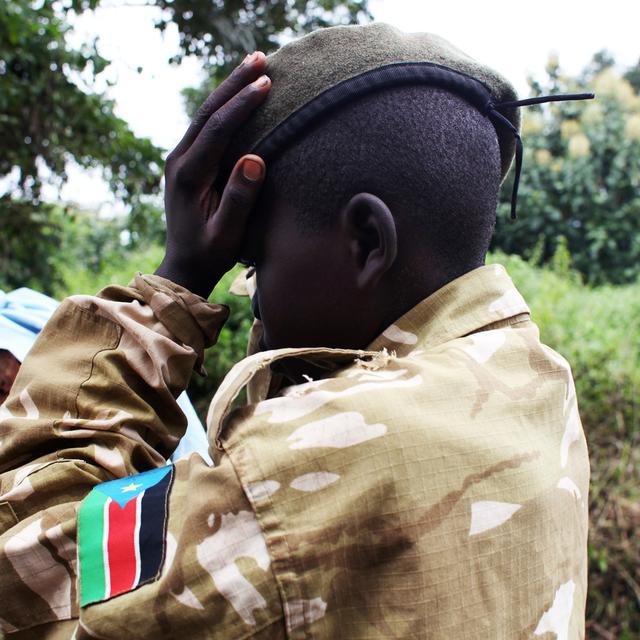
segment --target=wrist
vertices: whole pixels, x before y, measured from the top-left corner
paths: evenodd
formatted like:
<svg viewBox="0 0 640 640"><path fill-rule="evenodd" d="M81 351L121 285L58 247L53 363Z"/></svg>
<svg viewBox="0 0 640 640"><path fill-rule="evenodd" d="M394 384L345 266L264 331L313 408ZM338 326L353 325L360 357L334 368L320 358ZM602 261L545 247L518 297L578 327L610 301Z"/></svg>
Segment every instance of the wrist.
<svg viewBox="0 0 640 640"><path fill-rule="evenodd" d="M176 260L168 259L166 255L165 257L155 272L155 275L162 277L170 281L207 300L220 278L214 276L208 271L203 278L202 269Z"/></svg>

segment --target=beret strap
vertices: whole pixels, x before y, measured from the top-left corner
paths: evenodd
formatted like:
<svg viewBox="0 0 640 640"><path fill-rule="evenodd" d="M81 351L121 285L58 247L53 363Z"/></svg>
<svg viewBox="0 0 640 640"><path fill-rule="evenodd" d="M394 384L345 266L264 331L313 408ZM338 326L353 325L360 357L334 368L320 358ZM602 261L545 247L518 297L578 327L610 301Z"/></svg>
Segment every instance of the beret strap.
<svg viewBox="0 0 640 640"><path fill-rule="evenodd" d="M516 146L515 159L515 173L511 201L511 219L517 219L517 213L516 206L523 159L523 143L519 132L515 126L502 114L494 106L490 106L487 114L494 124L498 121L508 128L514 134Z"/></svg>
<svg viewBox="0 0 640 640"><path fill-rule="evenodd" d="M463 73L434 63L422 62L392 63L346 79L327 89L306 103L287 117L256 144L252 151L268 161L306 131L323 116L343 105L365 95L382 89L405 85L425 84L446 89L463 97L484 114L491 105L491 93L488 87L480 81Z"/></svg>
<svg viewBox="0 0 640 640"><path fill-rule="evenodd" d="M501 109L515 107L527 106L551 102L593 99L595 98L595 94L591 93L582 93L578 94L560 94L545 96L539 96L513 101L502 102L494 105L496 109Z"/></svg>
<svg viewBox="0 0 640 640"><path fill-rule="evenodd" d="M499 110L509 108L533 105L552 102L591 99L595 98L594 93L582 93L580 94L559 94L548 96L540 96L514 101L503 102L498 104L490 104L487 113L494 123L498 121L508 128L514 135L516 144L515 163L515 173L511 199L511 219L517 219L517 199L523 160L523 145L521 137L517 129Z"/></svg>

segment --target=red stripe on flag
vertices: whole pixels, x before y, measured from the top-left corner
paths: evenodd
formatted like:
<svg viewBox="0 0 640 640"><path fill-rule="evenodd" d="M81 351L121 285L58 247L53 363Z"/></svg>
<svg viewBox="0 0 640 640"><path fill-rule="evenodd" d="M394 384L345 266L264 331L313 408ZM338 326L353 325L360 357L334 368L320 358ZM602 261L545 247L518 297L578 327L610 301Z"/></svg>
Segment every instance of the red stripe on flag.
<svg viewBox="0 0 640 640"><path fill-rule="evenodd" d="M112 501L109 506L109 535L107 544L108 556L108 570L110 574L110 590L108 597L114 596L132 589L137 573L137 561L135 549L135 539L138 496L127 503L124 508L120 507L116 501Z"/></svg>

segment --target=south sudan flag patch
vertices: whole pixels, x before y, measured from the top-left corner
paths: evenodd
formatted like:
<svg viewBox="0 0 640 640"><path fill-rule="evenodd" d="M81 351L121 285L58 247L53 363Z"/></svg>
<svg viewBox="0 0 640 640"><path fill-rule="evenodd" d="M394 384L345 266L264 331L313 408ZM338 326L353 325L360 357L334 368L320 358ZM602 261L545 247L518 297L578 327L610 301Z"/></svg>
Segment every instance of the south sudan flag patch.
<svg viewBox="0 0 640 640"><path fill-rule="evenodd" d="M144 584L155 580L160 576L165 554L169 491L173 480L174 469L173 464L139 474L101 484L93 488L81 505L78 518L78 533L80 588L80 603L82 607L131 591Z"/></svg>

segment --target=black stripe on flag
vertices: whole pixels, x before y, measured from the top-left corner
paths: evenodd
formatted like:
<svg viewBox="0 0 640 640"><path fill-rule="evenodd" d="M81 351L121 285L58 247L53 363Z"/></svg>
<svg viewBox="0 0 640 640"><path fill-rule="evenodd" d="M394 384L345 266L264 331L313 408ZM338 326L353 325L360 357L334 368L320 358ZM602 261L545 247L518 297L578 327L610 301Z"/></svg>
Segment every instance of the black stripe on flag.
<svg viewBox="0 0 640 640"><path fill-rule="evenodd" d="M157 484L145 490L141 506L139 542L140 556L140 585L158 578L164 562L166 543L166 535L168 515L168 497L174 474L174 469L172 464L171 471L164 476Z"/></svg>

